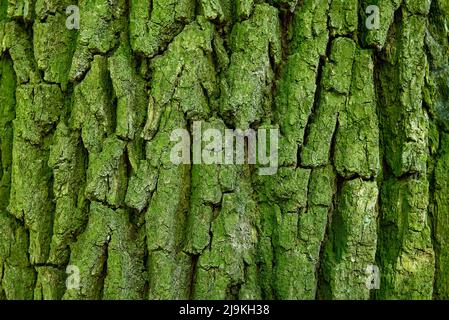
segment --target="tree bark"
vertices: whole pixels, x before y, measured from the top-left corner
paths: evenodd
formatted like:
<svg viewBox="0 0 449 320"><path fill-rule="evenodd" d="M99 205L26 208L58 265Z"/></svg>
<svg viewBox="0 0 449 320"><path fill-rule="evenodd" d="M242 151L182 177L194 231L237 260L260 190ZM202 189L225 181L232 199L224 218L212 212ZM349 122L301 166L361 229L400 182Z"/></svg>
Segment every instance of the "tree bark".
<svg viewBox="0 0 449 320"><path fill-rule="evenodd" d="M0 299L449 299L449 3L445 0L108 0L0 0ZM193 130L194 121L201 121L204 130L279 128L279 167L275 175L258 175L258 165L176 165L170 159L172 131L179 129ZM80 30L67 28L66 7L77 4L80 14ZM380 22L376 28L369 28L369 5L378 5ZM368 282L370 270L379 270L380 287L372 288Z"/></svg>

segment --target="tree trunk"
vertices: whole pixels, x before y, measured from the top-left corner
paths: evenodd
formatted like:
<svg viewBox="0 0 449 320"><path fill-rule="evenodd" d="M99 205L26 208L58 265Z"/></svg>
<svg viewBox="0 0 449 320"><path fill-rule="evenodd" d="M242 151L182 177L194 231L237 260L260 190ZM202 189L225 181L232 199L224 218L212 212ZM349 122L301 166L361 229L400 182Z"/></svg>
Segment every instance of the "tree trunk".
<svg viewBox="0 0 449 320"><path fill-rule="evenodd" d="M0 0L0 299L449 299L449 3L445 0L110 0L35 0ZM205 129L279 129L278 169L274 175L260 175L260 164L175 164L170 156L176 141L171 140L174 130L187 129L192 136L196 122ZM74 24L79 7L79 29Z"/></svg>

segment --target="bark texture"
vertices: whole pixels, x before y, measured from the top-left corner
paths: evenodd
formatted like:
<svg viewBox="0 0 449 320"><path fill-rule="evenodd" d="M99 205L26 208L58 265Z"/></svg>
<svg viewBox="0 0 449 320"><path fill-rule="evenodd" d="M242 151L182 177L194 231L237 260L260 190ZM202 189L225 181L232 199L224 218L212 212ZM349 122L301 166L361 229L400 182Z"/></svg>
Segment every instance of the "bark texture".
<svg viewBox="0 0 449 320"><path fill-rule="evenodd" d="M449 299L449 1L441 0L78 0L0 0L0 299ZM280 128L279 172L272 176L259 176L254 165L174 165L170 160L171 132L181 127L191 132L193 121L203 120L203 128ZM67 6L78 5L80 12L80 30L66 29ZM381 277L379 290L366 287L366 267L378 265ZM369 30L365 24L369 4L380 7L380 28ZM66 288L67 266L79 268L79 288Z"/></svg>

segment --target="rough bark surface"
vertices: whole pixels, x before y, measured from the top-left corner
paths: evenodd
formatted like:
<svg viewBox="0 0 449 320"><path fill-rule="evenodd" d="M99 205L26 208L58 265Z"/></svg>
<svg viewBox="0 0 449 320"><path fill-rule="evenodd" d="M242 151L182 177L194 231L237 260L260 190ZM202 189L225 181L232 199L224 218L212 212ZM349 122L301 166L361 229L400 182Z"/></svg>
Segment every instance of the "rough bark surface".
<svg viewBox="0 0 449 320"><path fill-rule="evenodd" d="M449 299L449 1L441 0L78 0L0 0L0 299ZM203 120L203 128L280 128L279 172L272 176L259 176L254 165L177 165L170 162L171 132L179 127L192 131L193 121ZM375 4L380 8L380 28L368 30L365 25L367 6ZM80 12L80 30L66 29L67 6L78 5ZM366 267L379 266L381 279L378 291L366 286ZM80 272L80 288L66 288L67 266L75 266Z"/></svg>

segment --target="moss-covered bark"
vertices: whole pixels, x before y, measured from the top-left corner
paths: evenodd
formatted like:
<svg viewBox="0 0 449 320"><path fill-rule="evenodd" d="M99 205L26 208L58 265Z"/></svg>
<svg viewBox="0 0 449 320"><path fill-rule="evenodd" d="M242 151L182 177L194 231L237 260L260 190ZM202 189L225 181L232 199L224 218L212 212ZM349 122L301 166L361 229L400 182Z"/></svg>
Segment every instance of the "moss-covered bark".
<svg viewBox="0 0 449 320"><path fill-rule="evenodd" d="M449 299L449 5L447 0L128 0L0 0L0 299ZM279 167L275 175L260 176L255 165L176 165L170 159L172 130L185 128L193 135L195 121L202 121L202 130L279 128ZM66 28L67 6L79 6L80 30ZM367 6L376 4L380 11L379 28L366 28ZM368 270L375 265L380 269L380 289L367 286ZM68 285L74 269L79 273L79 283Z"/></svg>

